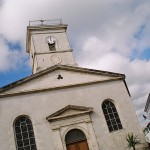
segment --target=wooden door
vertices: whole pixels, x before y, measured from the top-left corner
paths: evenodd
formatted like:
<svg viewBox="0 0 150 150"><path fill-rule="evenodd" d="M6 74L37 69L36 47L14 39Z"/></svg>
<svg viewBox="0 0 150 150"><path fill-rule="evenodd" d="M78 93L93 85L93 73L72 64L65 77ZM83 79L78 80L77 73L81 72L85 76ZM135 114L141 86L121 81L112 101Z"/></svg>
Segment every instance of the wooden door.
<svg viewBox="0 0 150 150"><path fill-rule="evenodd" d="M87 140L83 140L85 141L74 142L76 143L67 144L67 150L89 150L87 142Z"/></svg>

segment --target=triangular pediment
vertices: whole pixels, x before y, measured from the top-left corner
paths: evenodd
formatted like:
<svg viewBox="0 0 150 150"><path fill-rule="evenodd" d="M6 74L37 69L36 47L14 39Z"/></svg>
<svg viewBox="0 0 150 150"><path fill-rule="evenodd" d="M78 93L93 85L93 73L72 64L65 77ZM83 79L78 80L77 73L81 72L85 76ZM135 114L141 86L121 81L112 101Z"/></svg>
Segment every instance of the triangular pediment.
<svg viewBox="0 0 150 150"><path fill-rule="evenodd" d="M85 114L89 113L93 111L93 108L89 107L79 106L73 105L69 105L59 110L45 118L49 121L63 119L76 116Z"/></svg>
<svg viewBox="0 0 150 150"><path fill-rule="evenodd" d="M90 69L77 67L62 65L57 65L27 77L23 79L17 81L13 83L3 87L0 90L0 96L3 95L15 93L21 93L36 92L44 90L48 90L68 87L82 85L91 84L89 83L107 82L115 80L123 80L125 79L125 75L121 74L104 71Z"/></svg>

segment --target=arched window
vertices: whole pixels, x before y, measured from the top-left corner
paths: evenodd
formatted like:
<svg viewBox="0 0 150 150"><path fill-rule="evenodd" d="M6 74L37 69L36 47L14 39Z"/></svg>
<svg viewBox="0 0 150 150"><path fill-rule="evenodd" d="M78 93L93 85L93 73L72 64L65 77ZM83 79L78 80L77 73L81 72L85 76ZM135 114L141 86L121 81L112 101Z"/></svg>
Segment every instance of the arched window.
<svg viewBox="0 0 150 150"><path fill-rule="evenodd" d="M111 101L107 100L108 101L104 101L102 105L102 108L106 121L110 132L113 131L117 130L122 129L122 125L118 114L115 106Z"/></svg>
<svg viewBox="0 0 150 150"><path fill-rule="evenodd" d="M27 117L25 116L21 116L17 118L14 123L14 127L16 142L17 150L37 150L35 140L34 133L31 120Z"/></svg>
<svg viewBox="0 0 150 150"><path fill-rule="evenodd" d="M65 139L67 150L73 150L71 149L76 150L89 150L86 137L85 135L81 130L77 129L73 129L69 131L66 135Z"/></svg>

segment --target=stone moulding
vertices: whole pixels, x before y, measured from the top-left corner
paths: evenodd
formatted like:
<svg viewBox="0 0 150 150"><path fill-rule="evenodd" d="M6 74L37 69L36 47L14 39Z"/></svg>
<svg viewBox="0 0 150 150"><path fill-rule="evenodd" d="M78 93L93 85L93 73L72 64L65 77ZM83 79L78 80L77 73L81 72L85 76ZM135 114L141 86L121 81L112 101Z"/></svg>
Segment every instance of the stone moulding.
<svg viewBox="0 0 150 150"><path fill-rule="evenodd" d="M55 120L59 120L72 117L79 116L86 114L88 114L92 112L93 112L93 108L90 107L78 106L73 105L69 105L65 107L52 114L45 118L50 122ZM74 110L78 112L67 113L69 114L64 114L62 113L66 112L70 110Z"/></svg>

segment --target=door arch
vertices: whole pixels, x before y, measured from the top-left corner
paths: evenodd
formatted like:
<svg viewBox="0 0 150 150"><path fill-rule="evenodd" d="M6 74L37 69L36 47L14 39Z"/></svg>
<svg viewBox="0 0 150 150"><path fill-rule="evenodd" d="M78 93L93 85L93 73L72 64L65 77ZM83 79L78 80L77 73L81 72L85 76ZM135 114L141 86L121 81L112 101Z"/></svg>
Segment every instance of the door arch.
<svg viewBox="0 0 150 150"><path fill-rule="evenodd" d="M66 146L67 150L89 150L89 149L86 137L85 135L81 130L77 129L73 129L69 131L68 132L65 137Z"/></svg>

